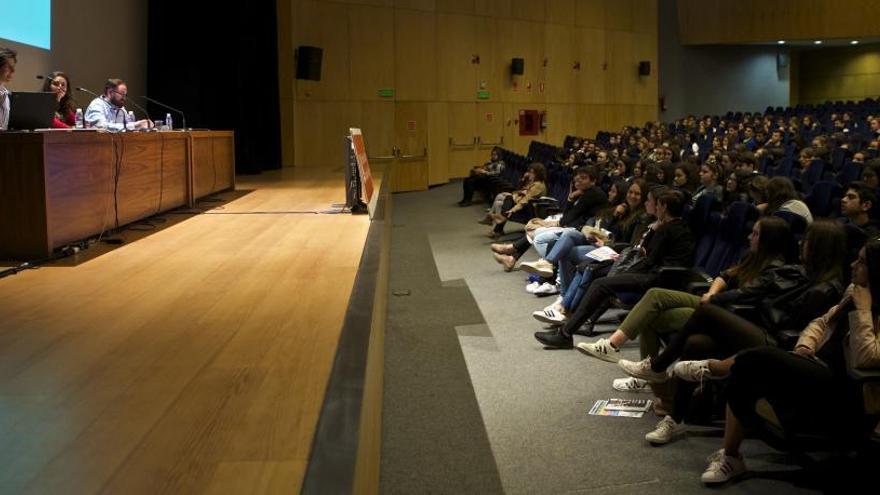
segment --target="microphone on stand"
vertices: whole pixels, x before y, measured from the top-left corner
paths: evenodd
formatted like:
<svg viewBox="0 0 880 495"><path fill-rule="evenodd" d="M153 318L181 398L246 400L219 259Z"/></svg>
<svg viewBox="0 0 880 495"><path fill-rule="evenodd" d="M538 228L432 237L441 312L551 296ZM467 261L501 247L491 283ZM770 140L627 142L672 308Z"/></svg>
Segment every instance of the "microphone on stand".
<svg viewBox="0 0 880 495"><path fill-rule="evenodd" d="M149 97L143 95L139 97L147 101L155 104L159 106L177 113L181 115L183 125L182 130L187 130L186 123L186 118L184 113L180 110L158 101Z"/></svg>
<svg viewBox="0 0 880 495"><path fill-rule="evenodd" d="M88 93L89 94L96 98L97 98L101 97L97 94L83 87L76 87L75 90L82 92Z"/></svg>

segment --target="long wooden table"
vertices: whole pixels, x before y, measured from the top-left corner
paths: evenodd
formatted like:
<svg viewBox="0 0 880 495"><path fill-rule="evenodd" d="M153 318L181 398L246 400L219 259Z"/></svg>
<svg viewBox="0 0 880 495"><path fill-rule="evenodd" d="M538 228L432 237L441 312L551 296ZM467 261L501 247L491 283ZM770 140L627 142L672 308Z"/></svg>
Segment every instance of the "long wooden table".
<svg viewBox="0 0 880 495"><path fill-rule="evenodd" d="M234 187L234 136L232 131L179 131L144 133L69 132L0 133L0 259L33 259L47 256L56 248L174 208L192 204L199 198Z"/></svg>

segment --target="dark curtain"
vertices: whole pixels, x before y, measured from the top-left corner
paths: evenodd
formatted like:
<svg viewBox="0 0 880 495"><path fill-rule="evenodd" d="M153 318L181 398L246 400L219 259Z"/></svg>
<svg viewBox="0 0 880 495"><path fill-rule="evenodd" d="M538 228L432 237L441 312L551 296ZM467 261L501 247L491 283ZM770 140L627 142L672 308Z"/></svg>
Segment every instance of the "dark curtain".
<svg viewBox="0 0 880 495"><path fill-rule="evenodd" d="M276 5L274 0L253 0L228 4L214 1L149 0L147 64L148 78L148 96L183 111L186 115L187 127L235 131L236 172L250 174L281 167L280 118L277 47ZM151 103L147 108L152 118L162 119L167 111ZM180 116L172 113L176 127L183 125Z"/></svg>

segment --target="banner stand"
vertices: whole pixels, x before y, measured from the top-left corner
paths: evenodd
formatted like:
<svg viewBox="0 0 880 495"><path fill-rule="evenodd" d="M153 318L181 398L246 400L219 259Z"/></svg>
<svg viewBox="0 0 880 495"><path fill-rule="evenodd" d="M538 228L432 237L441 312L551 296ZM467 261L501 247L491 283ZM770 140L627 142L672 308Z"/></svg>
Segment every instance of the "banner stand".
<svg viewBox="0 0 880 495"><path fill-rule="evenodd" d="M361 179L359 171L353 143L351 136L344 136L345 158L346 163L345 168L346 199L345 207L349 208L352 214L360 214L367 213L367 206L361 199L362 194Z"/></svg>

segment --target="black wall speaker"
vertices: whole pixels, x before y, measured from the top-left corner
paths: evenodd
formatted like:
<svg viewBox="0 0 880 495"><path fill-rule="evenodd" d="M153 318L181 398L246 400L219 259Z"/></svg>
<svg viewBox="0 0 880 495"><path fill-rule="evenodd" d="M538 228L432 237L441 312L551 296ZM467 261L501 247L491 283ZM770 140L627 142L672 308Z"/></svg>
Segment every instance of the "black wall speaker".
<svg viewBox="0 0 880 495"><path fill-rule="evenodd" d="M323 49L318 47L306 46L300 46L297 51L296 78L316 81L320 81L321 77L321 70Z"/></svg>
<svg viewBox="0 0 880 495"><path fill-rule="evenodd" d="M638 70L640 76L646 76L650 75L651 70L651 66L650 61L640 61Z"/></svg>
<svg viewBox="0 0 880 495"><path fill-rule="evenodd" d="M511 62L511 75L524 75L524 58L513 58Z"/></svg>

